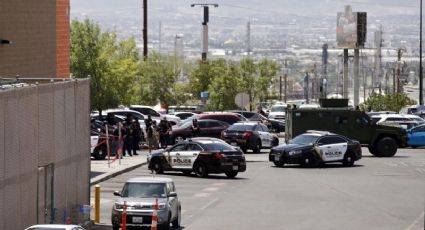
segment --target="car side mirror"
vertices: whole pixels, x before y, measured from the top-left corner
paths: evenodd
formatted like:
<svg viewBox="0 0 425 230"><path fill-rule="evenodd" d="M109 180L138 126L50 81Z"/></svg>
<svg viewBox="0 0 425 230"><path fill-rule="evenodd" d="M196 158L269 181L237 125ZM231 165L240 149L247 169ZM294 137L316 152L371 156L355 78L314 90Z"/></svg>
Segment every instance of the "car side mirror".
<svg viewBox="0 0 425 230"><path fill-rule="evenodd" d="M175 192L170 192L168 196L169 197L177 197L177 193Z"/></svg>
<svg viewBox="0 0 425 230"><path fill-rule="evenodd" d="M115 191L114 190L113 195L117 196L121 196L121 192L117 191Z"/></svg>

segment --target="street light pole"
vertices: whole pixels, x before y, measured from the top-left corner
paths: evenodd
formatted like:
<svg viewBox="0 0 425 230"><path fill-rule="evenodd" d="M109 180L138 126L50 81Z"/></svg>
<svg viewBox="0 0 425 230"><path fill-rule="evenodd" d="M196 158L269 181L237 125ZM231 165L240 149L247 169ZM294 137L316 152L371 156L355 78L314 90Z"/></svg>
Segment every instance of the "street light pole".
<svg viewBox="0 0 425 230"><path fill-rule="evenodd" d="M202 53L202 61L206 61L207 57L208 49L208 31L209 13L209 6L219 7L218 6L218 4L204 4L194 3L196 4L191 4L191 7L199 6L203 7L204 13L204 20L202 24L203 30L203 34Z"/></svg>
<svg viewBox="0 0 425 230"><path fill-rule="evenodd" d="M143 0L143 10L144 14L143 27L143 55L146 60L148 53L148 26L147 5L147 0Z"/></svg>

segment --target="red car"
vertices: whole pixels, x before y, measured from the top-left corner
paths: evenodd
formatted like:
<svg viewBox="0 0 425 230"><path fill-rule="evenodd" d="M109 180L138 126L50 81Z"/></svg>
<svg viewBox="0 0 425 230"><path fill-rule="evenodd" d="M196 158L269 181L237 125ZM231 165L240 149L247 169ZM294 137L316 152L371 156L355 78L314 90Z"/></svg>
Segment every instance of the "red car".
<svg viewBox="0 0 425 230"><path fill-rule="evenodd" d="M228 123L216 120L208 119L201 119L203 120L198 120L198 125L200 130L199 137L211 137L220 138L221 132L229 127ZM171 141L172 139L174 143L177 143L187 138L193 137L192 131L191 126L192 128L192 122L187 122L178 127L174 126L172 132L171 137Z"/></svg>

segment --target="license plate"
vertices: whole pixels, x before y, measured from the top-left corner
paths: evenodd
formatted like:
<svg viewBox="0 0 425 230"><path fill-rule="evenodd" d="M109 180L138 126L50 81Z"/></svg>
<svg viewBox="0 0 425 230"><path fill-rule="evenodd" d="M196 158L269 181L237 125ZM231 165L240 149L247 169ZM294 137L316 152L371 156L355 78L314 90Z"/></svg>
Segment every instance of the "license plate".
<svg viewBox="0 0 425 230"><path fill-rule="evenodd" d="M143 221L143 217L133 217L132 220L133 223L142 223Z"/></svg>
<svg viewBox="0 0 425 230"><path fill-rule="evenodd" d="M275 161L279 161L280 159L279 155L275 155L274 157Z"/></svg>
<svg viewBox="0 0 425 230"><path fill-rule="evenodd" d="M237 146L237 142L231 142L232 147L233 146Z"/></svg>
<svg viewBox="0 0 425 230"><path fill-rule="evenodd" d="M233 166L233 170L238 170L238 166Z"/></svg>

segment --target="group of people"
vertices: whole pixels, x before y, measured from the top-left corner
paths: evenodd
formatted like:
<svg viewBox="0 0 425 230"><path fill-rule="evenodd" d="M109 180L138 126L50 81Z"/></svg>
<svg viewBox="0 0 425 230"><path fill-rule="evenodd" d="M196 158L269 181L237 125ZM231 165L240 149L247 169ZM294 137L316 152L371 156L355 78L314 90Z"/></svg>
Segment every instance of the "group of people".
<svg viewBox="0 0 425 230"><path fill-rule="evenodd" d="M139 148L139 144L142 139L143 133L139 123L138 119L131 116L127 116L124 122L121 126L117 123L113 114L109 113L107 115L106 122L108 126L112 127L112 132L113 136L112 140L113 150L117 149L120 142L119 138L120 134L122 138L122 156L130 155L128 156L138 155L137 151Z"/></svg>
<svg viewBox="0 0 425 230"><path fill-rule="evenodd" d="M149 150L150 153L152 149L165 148L171 143L170 138L172 130L172 126L170 122L164 116L161 120L158 125L157 125L155 120L152 120L151 116L149 114L148 117L145 121L146 129L146 138Z"/></svg>

